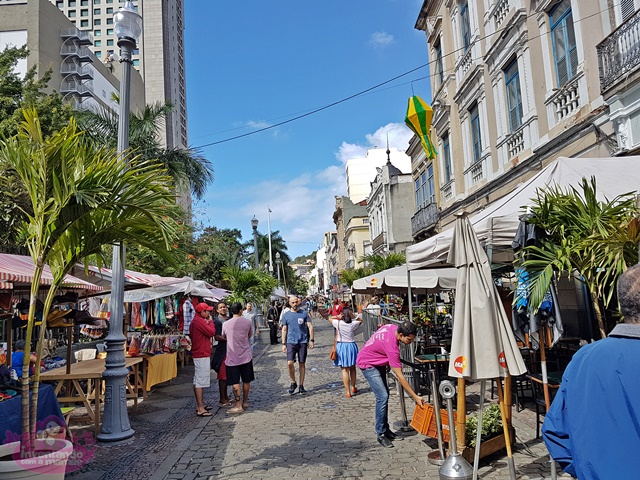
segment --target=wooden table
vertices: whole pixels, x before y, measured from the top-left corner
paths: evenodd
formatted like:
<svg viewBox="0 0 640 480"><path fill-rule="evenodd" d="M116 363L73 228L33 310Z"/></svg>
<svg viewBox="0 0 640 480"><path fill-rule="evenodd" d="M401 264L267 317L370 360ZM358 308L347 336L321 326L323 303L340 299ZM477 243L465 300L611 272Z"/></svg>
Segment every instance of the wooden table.
<svg viewBox="0 0 640 480"><path fill-rule="evenodd" d="M68 374L66 366L41 373L40 377L41 381L57 381L55 392L59 402L81 403L86 407L88 415L94 423L96 435L100 432L100 408L103 397L102 392L102 374L105 369L105 359L94 359L73 363ZM144 389L139 367L143 360L138 357L125 358L125 366L132 369L131 374L127 376L127 398L134 398L134 408L137 409L138 393L140 388ZM67 384L67 389L64 396L60 396L63 384ZM81 386L80 381L86 381L86 390ZM133 378L129 379L132 374Z"/></svg>

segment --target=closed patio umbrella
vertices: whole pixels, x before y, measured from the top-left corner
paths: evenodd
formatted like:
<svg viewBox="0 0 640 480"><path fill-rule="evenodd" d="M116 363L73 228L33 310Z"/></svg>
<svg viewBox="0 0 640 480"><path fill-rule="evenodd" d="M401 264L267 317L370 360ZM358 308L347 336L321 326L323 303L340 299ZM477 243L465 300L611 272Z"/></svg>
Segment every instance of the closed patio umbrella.
<svg viewBox="0 0 640 480"><path fill-rule="evenodd" d="M484 396L484 388L485 380L509 375L521 375L527 371L511 328L511 323L505 312L492 279L489 261L465 213L457 218L448 257L448 263L454 265L458 270L449 373L453 377L472 380L482 380L481 409ZM498 388L510 469L515 480L515 469L512 458L507 419L500 382ZM476 446L476 459L479 452L479 441ZM481 418L478 421L480 431ZM459 419L463 412L458 412Z"/></svg>

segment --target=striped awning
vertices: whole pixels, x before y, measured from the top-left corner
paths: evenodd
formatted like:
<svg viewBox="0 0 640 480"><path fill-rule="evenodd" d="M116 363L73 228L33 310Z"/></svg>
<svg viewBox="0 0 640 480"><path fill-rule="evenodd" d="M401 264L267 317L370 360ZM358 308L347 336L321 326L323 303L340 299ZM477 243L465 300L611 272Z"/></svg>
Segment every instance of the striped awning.
<svg viewBox="0 0 640 480"><path fill-rule="evenodd" d="M168 277L164 277L154 274L147 274L130 270L125 270L125 284L135 284L156 287L175 284L184 281L184 278ZM88 271L89 275L94 276L106 281L111 281L112 275L112 270L105 267L99 268L95 266L88 266Z"/></svg>
<svg viewBox="0 0 640 480"><path fill-rule="evenodd" d="M33 279L33 275L34 265L31 257L18 255L0 253L0 282L16 284L14 283L30 284ZM99 286L70 275L66 275L62 283L63 287L67 288L84 290L99 291L103 288ZM42 285L51 285L53 282L53 276L48 266L44 266L40 283ZM0 287L4 289L10 287Z"/></svg>

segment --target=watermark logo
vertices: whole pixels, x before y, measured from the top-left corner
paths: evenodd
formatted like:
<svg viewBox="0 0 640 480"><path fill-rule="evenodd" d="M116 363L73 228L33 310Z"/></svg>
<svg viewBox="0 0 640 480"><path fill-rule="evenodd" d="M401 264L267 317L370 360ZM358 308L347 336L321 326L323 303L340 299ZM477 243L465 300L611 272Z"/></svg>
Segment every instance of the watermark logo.
<svg viewBox="0 0 640 480"><path fill-rule="evenodd" d="M67 473L81 469L94 458L97 448L96 439L92 432L86 431L81 435L75 437L72 443L73 449L69 449L65 441L66 425L63 420L56 416L50 416L36 423L36 447L34 452L23 451L25 446L29 444L29 434L22 435L7 431L3 445L20 442L18 446L5 454L11 455L17 467L27 470L36 470L44 466L59 465L60 469L66 468Z"/></svg>

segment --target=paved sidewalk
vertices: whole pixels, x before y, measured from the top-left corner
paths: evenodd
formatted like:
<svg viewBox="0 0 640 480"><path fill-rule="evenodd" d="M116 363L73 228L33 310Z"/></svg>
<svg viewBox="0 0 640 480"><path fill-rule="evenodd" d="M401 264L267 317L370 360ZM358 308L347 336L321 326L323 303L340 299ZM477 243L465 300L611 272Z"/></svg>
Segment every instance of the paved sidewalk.
<svg viewBox="0 0 640 480"><path fill-rule="evenodd" d="M197 418L191 384L192 368L179 369L179 377L169 385L155 389L147 400L140 405L138 414L131 413L131 422L136 434L133 440L124 445L99 447L93 460L80 471L68 474L66 478L91 479L192 479L196 478L233 479L305 478L310 479L365 478L369 479L398 478L411 479L438 478L438 467L428 464L425 459L434 442L414 432L395 442L395 449L385 449L378 445L373 428L374 418L374 395L359 372L359 394L352 398L345 398L339 369L331 364L328 355L333 343L331 326L325 320L316 320L316 348L310 351L307 361L306 395L288 395L289 381L285 357L280 347L258 343L255 357L256 381L252 383L249 408L245 413L233 416L216 407L209 418ZM520 413L513 412L518 438L514 456L519 479L550 478L548 458L541 440L535 440L535 415L530 408ZM480 478L499 480L509 478L505 453L498 453L481 461ZM401 419L398 398L395 394L390 401L390 422ZM205 395L209 404L217 405L217 381L212 380L212 390ZM471 399L478 398L476 385L470 388ZM409 398L407 404L409 418L414 408ZM570 478L566 473L558 478Z"/></svg>

